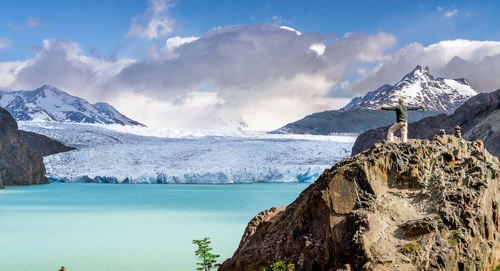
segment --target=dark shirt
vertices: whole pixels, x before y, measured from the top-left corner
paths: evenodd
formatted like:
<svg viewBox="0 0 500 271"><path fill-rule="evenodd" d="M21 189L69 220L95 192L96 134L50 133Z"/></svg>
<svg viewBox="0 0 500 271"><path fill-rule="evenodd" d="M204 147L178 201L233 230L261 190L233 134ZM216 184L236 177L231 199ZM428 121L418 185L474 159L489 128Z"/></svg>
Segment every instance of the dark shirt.
<svg viewBox="0 0 500 271"><path fill-rule="evenodd" d="M399 105L392 107L382 107L382 110L385 110L396 111L397 118L397 122L407 122L407 111L410 110L417 110L421 108L419 107L407 106L403 104L404 105Z"/></svg>

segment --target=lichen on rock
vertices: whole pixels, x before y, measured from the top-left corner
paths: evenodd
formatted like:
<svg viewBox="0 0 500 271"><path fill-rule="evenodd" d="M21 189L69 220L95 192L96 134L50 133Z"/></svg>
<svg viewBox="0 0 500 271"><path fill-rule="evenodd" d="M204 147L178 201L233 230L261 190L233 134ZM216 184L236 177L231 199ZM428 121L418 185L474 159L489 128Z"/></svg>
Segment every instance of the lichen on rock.
<svg viewBox="0 0 500 271"><path fill-rule="evenodd" d="M259 270L279 260L294 264L297 270L492 270L500 261L500 182L499 160L487 151L481 141L470 142L454 135L438 135L432 140L410 140L407 144L384 142L375 144L371 149L337 163L334 167L324 172L316 182L303 191L299 197L283 211L269 211L261 213L250 223L238 248L232 258L226 260L219 270Z"/></svg>

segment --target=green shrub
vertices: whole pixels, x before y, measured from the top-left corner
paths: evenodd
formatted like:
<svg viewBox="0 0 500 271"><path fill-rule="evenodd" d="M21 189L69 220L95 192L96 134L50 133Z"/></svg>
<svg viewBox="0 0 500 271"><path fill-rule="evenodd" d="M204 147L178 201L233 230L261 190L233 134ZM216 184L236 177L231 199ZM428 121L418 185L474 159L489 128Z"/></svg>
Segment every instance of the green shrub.
<svg viewBox="0 0 500 271"><path fill-rule="evenodd" d="M500 263L497 267L496 265L496 268L491 271L500 271Z"/></svg>
<svg viewBox="0 0 500 271"><path fill-rule="evenodd" d="M295 267L294 264L290 264L285 262L286 261L279 261L272 264L268 267L264 268L263 271L295 271Z"/></svg>
<svg viewBox="0 0 500 271"><path fill-rule="evenodd" d="M460 232L457 230L453 230L455 231L452 231L448 238L448 240L449 244L453 246L458 244L458 243L460 236Z"/></svg>
<svg viewBox="0 0 500 271"><path fill-rule="evenodd" d="M401 253L405 254L406 255L412 254L419 250L421 245L414 241L410 241L408 244L404 245L402 245L400 249Z"/></svg>
<svg viewBox="0 0 500 271"><path fill-rule="evenodd" d="M195 263L200 266L196 269L198 270L203 271L209 271L213 268L221 265L216 263L216 259L221 256L220 255L212 254L209 252L213 250L209 245L211 242L207 236L206 238L198 240L193 240L193 242L192 243L198 246L198 248L195 252L195 255L202 261L198 263Z"/></svg>

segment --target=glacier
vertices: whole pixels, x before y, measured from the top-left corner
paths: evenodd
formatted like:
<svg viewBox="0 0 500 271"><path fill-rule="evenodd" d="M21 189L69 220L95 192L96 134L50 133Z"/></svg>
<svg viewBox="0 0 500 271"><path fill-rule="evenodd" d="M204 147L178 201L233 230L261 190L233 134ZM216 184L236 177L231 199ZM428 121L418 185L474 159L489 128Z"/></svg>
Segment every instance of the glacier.
<svg viewBox="0 0 500 271"><path fill-rule="evenodd" d="M82 183L152 184L199 183L228 184L233 183L275 182L314 182L322 172L344 158L349 157L356 135L336 135L328 136L267 134L266 132L242 131L157 129L139 126L45 122L21 121L19 125L20 130L30 131L49 136L77 149L69 152L60 153L44 157L47 175L51 182Z"/></svg>

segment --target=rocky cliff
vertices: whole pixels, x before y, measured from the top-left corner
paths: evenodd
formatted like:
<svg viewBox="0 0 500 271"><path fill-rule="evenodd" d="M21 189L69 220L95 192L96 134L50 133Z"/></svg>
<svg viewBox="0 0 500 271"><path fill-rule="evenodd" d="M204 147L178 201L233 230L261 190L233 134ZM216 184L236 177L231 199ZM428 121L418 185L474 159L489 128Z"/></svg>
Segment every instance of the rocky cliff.
<svg viewBox="0 0 500 271"><path fill-rule="evenodd" d="M0 187L12 185L46 184L48 182L45 176L45 168L43 162L43 158L42 154L31 152L26 143L21 140L17 124L8 111L0 107Z"/></svg>
<svg viewBox="0 0 500 271"><path fill-rule="evenodd" d="M500 156L500 89L490 93L482 93L471 98L454 112L452 115L448 116L444 114L433 117L426 118L414 123L409 123L408 128L408 138L414 138L427 139L431 137L441 129L445 129L447 133L453 133L454 127L458 125L462 128L463 137L469 140L482 140L489 151L496 156ZM384 140L390 126L386 126L363 132L357 139L352 149L353 155L370 148L377 142ZM409 116L413 113L409 111Z"/></svg>
<svg viewBox="0 0 500 271"><path fill-rule="evenodd" d="M498 158L488 153L481 141L470 142L454 136L442 135L430 140L410 140L408 144L402 144L386 142L377 144L369 150L340 162L330 169L325 171L317 181L302 192L300 196L284 210L275 208L262 212L249 223L239 246L232 258L226 260L219 270L261 270L272 263L282 260L294 264L297 270L492 270L500 262L500 171Z"/></svg>

